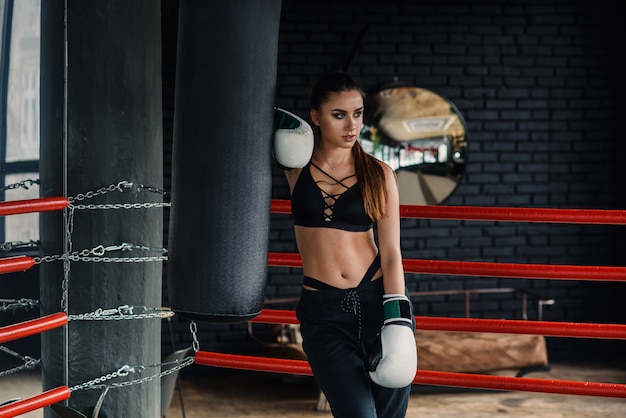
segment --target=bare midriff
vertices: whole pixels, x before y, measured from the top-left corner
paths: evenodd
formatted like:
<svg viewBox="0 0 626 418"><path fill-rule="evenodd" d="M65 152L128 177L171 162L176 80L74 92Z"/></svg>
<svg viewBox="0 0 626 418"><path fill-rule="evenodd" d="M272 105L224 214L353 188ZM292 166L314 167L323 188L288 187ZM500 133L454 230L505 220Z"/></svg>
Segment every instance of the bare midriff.
<svg viewBox="0 0 626 418"><path fill-rule="evenodd" d="M364 232L352 232L330 228L318 228L295 226L294 228L299 252L303 263L303 275L310 277L337 288L346 289L358 286L378 252L372 230ZM374 279L379 278L381 274L380 270L374 275Z"/></svg>

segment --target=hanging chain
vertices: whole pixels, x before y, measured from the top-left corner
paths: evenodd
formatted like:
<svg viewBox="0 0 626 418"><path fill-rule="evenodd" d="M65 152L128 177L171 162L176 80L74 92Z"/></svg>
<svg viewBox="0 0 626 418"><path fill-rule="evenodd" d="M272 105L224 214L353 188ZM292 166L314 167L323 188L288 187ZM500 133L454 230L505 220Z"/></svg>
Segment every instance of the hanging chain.
<svg viewBox="0 0 626 418"><path fill-rule="evenodd" d="M125 365L116 371L70 388L70 392L85 389L100 389L105 386L100 384L102 383L115 378L128 376L132 372L142 373L147 368L153 368L160 367L172 364L181 363L176 366L152 375L128 381L113 383L107 386L112 387L124 387L136 384L139 384L154 380L173 373L192 364L195 360L193 356L180 360L177 359L169 362L147 366L131 366Z"/></svg>
<svg viewBox="0 0 626 418"><path fill-rule="evenodd" d="M96 262L115 263L131 263L148 262L165 261L169 258L166 256L151 256L147 257L82 257L78 258L70 257L72 261Z"/></svg>
<svg viewBox="0 0 626 418"><path fill-rule="evenodd" d="M143 306L134 306L125 305L112 309L105 309L99 308L94 312L83 314L68 315L69 321L76 320L130 320L156 318L162 319L174 316L174 312L167 308L150 308ZM139 310L140 312L135 313L135 310Z"/></svg>
<svg viewBox="0 0 626 418"><path fill-rule="evenodd" d="M130 243L121 243L123 244L107 246L99 245L91 249L84 249L80 251L76 251L60 255L51 255L39 257L34 257L35 264L39 264L43 262L50 262L60 260L82 261L93 262L134 262L157 261L164 261L168 259L167 255L158 256L136 257L104 257L105 252L118 251L131 251L135 249L142 251L153 251L167 254L167 249L160 247L155 247L141 246Z"/></svg>
<svg viewBox="0 0 626 418"><path fill-rule="evenodd" d="M106 204L72 205L74 208L83 210L85 209L89 210L104 209L132 209L136 208L140 209L147 208L152 208L171 207L171 203L165 202L163 203L137 203L115 204Z"/></svg>
<svg viewBox="0 0 626 418"><path fill-rule="evenodd" d="M88 191L88 192L79 194L73 197L69 197L68 201L72 204L77 201L81 201L83 200L92 198L96 196L101 195L117 190L122 192L126 189L130 189L136 186L138 191L145 190L151 192L160 194L164 196L168 196L167 192L154 187L149 186L145 186L141 184L136 184L132 182L128 181L120 181L118 183L103 187L94 191Z"/></svg>
<svg viewBox="0 0 626 418"><path fill-rule="evenodd" d="M27 242L21 241L13 241L2 243L0 243L0 251L4 252L8 252L16 249L33 248L39 248L39 241L31 240Z"/></svg>
<svg viewBox="0 0 626 418"><path fill-rule="evenodd" d="M24 309L27 311L32 308L37 308L39 305L39 301L31 299L22 298L20 299L0 299L0 312L11 310Z"/></svg>
<svg viewBox="0 0 626 418"><path fill-rule="evenodd" d="M92 198L96 196L101 195L117 190L123 193L124 188L128 188L132 187L133 183L126 181L122 181L115 184L111 184L108 186L102 187L94 191L89 191L85 193L80 193L73 197L69 197L68 200L71 204L76 201L80 201Z"/></svg>
<svg viewBox="0 0 626 418"><path fill-rule="evenodd" d="M29 359L28 362L22 365L14 367L15 368L4 370L5 371L0 371L0 377L6 376L14 373L26 370L30 370L38 366L41 362L40 360L34 359Z"/></svg>
<svg viewBox="0 0 626 418"><path fill-rule="evenodd" d="M153 187L149 186L139 185L139 189L142 190L140 189L146 190L150 192L160 194L164 196L165 197L169 197L169 195L166 191Z"/></svg>
<svg viewBox="0 0 626 418"><path fill-rule="evenodd" d="M62 311L67 314L68 312L69 284L71 263L69 258L65 257L63 260L63 278L62 285L61 308ZM74 215L74 208L70 206L64 210L64 214L66 229L65 250L64 255L72 253L73 246L72 239Z"/></svg>
<svg viewBox="0 0 626 418"><path fill-rule="evenodd" d="M8 375L19 371L32 369L40 365L41 361L39 359L35 359L29 356L23 356L16 352L10 349L0 345L0 351L4 351L6 353L22 360L25 364L0 372L0 377Z"/></svg>
<svg viewBox="0 0 626 418"><path fill-rule="evenodd" d="M67 294L69 279L69 266L71 261L98 262L138 262L163 261L167 260L167 250L163 248L154 248L126 243L110 246L99 245L91 249L73 252L71 239L74 223L74 210L117 209L149 208L170 207L170 203L101 204L75 204L77 202L117 190L122 192L133 187L133 182L123 181L105 187L69 198L67 230L67 244L65 254L36 258L34 262L64 260L66 277L64 281L63 298L63 306L67 309ZM75 315L68 315L69 320L122 320L172 317L174 313L168 309L161 309L123 305L114 309L104 309L98 308L95 312ZM157 374L125 382L114 383L106 386L101 383L120 377L125 377L132 372L142 373L146 366L137 366L133 367L126 365L114 372L70 388L70 391L85 389L99 389L105 387L120 387L147 382L172 373L193 363L195 359L190 357L176 366ZM105 253L113 251L133 251L131 250L150 251L159 251L161 256L136 257L104 257ZM153 187L148 187L138 184L137 190L145 190L166 196L166 192ZM151 367L159 367L162 365L152 365Z"/></svg>
<svg viewBox="0 0 626 418"><path fill-rule="evenodd" d="M3 191L21 188L27 190L30 188L27 186L31 186L35 184L39 185L41 181L37 180L28 179L19 182L4 186L5 187L0 187L0 192Z"/></svg>
<svg viewBox="0 0 626 418"><path fill-rule="evenodd" d="M192 336L192 348L196 354L199 350L199 342L197 336L197 325L194 321L190 321L190 329Z"/></svg>
<svg viewBox="0 0 626 418"><path fill-rule="evenodd" d="M77 209L87 209L91 210L96 209L121 209L144 208L150 208L169 207L172 205L168 202L162 203L138 203L116 204L82 204L78 205L74 202L92 198L96 196L101 195L117 190L121 192L134 186L134 182L122 181L121 182L104 187L101 188L95 191L90 191L83 194L79 194L74 197L69 198L70 205L73 206ZM167 193L157 188L137 184L137 191L145 190L165 196Z"/></svg>
<svg viewBox="0 0 626 418"><path fill-rule="evenodd" d="M89 387L91 388L95 388L94 386L100 383L119 377L124 377L128 375L131 371L135 371L133 367L125 365L119 369L115 372L110 373L84 383L74 386L70 388L70 392L77 390L84 389Z"/></svg>

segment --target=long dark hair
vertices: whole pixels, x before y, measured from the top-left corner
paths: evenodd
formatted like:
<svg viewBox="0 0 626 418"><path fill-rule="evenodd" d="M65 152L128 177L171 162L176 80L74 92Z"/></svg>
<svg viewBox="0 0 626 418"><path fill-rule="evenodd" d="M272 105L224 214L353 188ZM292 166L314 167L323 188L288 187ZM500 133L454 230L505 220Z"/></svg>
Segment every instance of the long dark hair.
<svg viewBox="0 0 626 418"><path fill-rule="evenodd" d="M358 140L351 149L355 164L355 172L360 185L366 212L375 221L380 221L385 215L385 206L387 199L387 191L385 185L384 172L380 162L374 157L366 153ZM353 78L342 72L336 71L323 74L312 88L310 99L311 109L320 110L322 105L330 100L332 94L348 91L359 91L365 104L366 94ZM320 139L320 131L318 126L313 125L316 140Z"/></svg>

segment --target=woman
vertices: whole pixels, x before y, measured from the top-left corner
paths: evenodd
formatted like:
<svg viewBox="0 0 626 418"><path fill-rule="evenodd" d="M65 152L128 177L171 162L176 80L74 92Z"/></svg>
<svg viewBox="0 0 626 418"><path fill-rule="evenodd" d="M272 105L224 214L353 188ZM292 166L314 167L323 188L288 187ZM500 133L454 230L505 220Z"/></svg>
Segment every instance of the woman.
<svg viewBox="0 0 626 418"><path fill-rule="evenodd" d="M304 348L318 385L326 397L335 417L384 418L405 417L411 382L414 375L417 361L413 336L414 324L412 309L407 297L400 245L399 199L395 174L390 167L364 152L358 140L362 124L365 94L352 78L341 72L325 73L312 89L310 117L314 127L315 141L312 157L306 167L284 170L290 189L296 241L302 260L304 279L301 297L296 312L300 322ZM384 295L402 299L403 315L395 315L401 324L390 327L404 335L404 341L392 336L379 340L384 318L383 309ZM400 365L410 377L399 384L395 381L398 374L406 373ZM380 380L390 388L374 383ZM391 349L402 352L393 356ZM377 229L376 238L373 229L374 223Z"/></svg>

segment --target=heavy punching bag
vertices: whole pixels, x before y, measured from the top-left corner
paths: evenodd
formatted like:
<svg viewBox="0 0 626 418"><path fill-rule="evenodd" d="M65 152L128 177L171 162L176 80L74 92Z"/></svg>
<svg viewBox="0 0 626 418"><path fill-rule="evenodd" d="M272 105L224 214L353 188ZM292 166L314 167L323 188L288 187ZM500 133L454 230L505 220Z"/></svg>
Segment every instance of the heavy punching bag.
<svg viewBox="0 0 626 418"><path fill-rule="evenodd" d="M172 203L169 226L167 287L170 308L180 316L194 321L214 323L240 323L254 318L262 309L266 279L271 197L271 144L281 2L277 0L220 0L214 1L180 0L178 29L173 150L172 159Z"/></svg>

